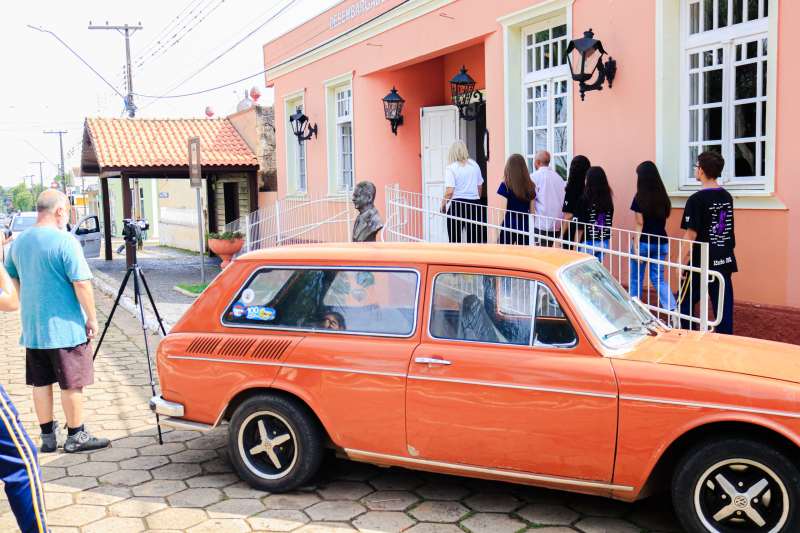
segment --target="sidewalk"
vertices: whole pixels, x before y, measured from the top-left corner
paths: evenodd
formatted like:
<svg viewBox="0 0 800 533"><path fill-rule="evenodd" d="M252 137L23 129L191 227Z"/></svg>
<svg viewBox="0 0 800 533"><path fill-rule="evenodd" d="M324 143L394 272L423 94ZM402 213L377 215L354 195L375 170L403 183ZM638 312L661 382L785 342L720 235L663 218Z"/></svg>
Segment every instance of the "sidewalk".
<svg viewBox="0 0 800 533"><path fill-rule="evenodd" d="M173 289L179 283L192 285L201 283L200 262L198 253L185 251L146 243L144 249L137 252L137 260L157 307L159 313L164 320L167 332L193 303L194 299ZM114 300L127 271L125 256L114 253L114 259L108 262L102 258L88 260L93 272L95 287ZM220 272L221 258L204 257L206 281L210 283ZM127 283L125 294L129 300L123 303L123 307L133 310L133 279ZM152 321L148 323L152 330L156 331L156 324L153 312L145 293L145 307L152 316ZM122 245L122 239L114 240L114 251Z"/></svg>
<svg viewBox="0 0 800 533"><path fill-rule="evenodd" d="M680 533L667 494L632 504L518 485L391 468L386 469L327 457L320 474L301 490L286 494L269 494L251 489L233 472L227 448L227 425L207 434L164 428L164 446L157 445L155 417L146 404L151 396L141 326L126 310L116 313L96 362L96 384L85 390L85 423L98 436L113 439L111 448L86 454L43 454L39 456L46 494L48 520L53 533L244 533L251 532L347 533L355 530L372 533L516 533ZM0 380L20 413L20 418L36 443L39 432L29 387L24 384L24 350L18 344L20 327L19 314L0 314L4 344ZM0 533L18 531L4 494L0 492ZM96 293L101 324L114 301ZM64 420L56 391L56 419ZM153 354L160 336L150 335Z"/></svg>

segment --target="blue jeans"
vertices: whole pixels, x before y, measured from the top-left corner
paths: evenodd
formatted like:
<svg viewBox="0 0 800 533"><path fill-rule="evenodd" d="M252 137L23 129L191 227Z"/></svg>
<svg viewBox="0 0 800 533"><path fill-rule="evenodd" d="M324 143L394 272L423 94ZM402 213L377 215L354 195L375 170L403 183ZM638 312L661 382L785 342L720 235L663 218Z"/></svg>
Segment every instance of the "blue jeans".
<svg viewBox="0 0 800 533"><path fill-rule="evenodd" d="M588 240L583 243L587 246L592 246L602 248L606 250L610 249L610 239L601 241L599 240L594 241L592 240ZM605 254L606 253L598 250L588 249L583 247L579 247L577 251L584 253L591 254L598 258L602 264Z"/></svg>
<svg viewBox="0 0 800 533"><path fill-rule="evenodd" d="M671 311L678 307L665 276L665 265L651 263L647 265L646 261L641 261L631 258L630 286L629 291L631 296L641 298L642 290L645 281L644 272L645 267L649 270L649 275L652 285L657 288L659 300L661 307ZM638 255L645 258L666 261L670 246L665 242L661 244L640 242ZM636 254L632 245L631 254Z"/></svg>

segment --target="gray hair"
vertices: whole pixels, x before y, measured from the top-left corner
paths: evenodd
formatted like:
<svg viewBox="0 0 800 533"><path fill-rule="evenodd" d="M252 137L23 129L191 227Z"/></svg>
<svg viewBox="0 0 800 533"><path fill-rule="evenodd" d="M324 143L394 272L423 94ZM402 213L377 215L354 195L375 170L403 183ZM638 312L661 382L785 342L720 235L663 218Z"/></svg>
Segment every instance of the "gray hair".
<svg viewBox="0 0 800 533"><path fill-rule="evenodd" d="M66 195L55 189L44 190L38 197L36 204L36 209L38 213L52 213L63 203L68 203L68 199Z"/></svg>
<svg viewBox="0 0 800 533"><path fill-rule="evenodd" d="M551 156L549 152L545 150L543 150L536 153L535 158L537 160L544 165L549 165L551 158Z"/></svg>

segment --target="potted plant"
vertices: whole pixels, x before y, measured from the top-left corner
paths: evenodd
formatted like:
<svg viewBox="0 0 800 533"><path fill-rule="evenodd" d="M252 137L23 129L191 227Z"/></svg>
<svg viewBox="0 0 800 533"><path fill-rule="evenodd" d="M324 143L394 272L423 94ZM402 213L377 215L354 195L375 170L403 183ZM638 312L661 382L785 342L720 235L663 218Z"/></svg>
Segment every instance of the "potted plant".
<svg viewBox="0 0 800 533"><path fill-rule="evenodd" d="M226 231L223 233L207 233L206 238L208 242L209 249L214 253L220 256L223 260L221 266L223 269L230 264L232 256L240 251L243 246L244 238L243 233L239 232Z"/></svg>

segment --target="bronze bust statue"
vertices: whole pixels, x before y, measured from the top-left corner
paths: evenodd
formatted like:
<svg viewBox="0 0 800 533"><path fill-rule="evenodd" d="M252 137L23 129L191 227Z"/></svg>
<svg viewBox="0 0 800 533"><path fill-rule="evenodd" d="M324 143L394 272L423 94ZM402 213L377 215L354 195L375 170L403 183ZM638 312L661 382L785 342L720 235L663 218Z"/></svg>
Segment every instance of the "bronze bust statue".
<svg viewBox="0 0 800 533"><path fill-rule="evenodd" d="M360 213L357 217L353 226L352 239L355 242L375 242L377 234L383 227L383 221L377 209L374 204L376 193L376 188L374 184L368 181L362 181L357 184L354 190L352 200L355 207Z"/></svg>

